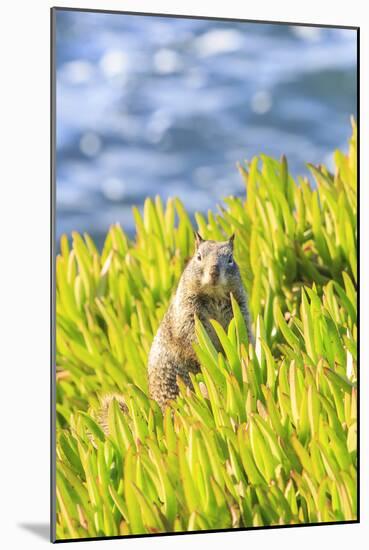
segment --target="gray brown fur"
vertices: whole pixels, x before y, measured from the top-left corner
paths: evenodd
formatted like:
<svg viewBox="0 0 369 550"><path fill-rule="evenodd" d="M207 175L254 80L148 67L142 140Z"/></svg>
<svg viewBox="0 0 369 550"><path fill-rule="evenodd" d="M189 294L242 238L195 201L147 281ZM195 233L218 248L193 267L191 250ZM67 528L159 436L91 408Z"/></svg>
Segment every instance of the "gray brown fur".
<svg viewBox="0 0 369 550"><path fill-rule="evenodd" d="M233 316L230 294L232 293L239 305L247 326L250 340L253 341L246 293L243 285L238 267L233 257L233 237L227 241L220 242L203 239L196 233L196 247L194 255L184 269L176 291L155 337L149 354L148 363L149 392L151 397L156 400L162 409L178 395L177 375L181 378L187 386L191 387L190 373L196 373L201 369L192 345L195 340L195 314L200 319L208 333L216 349L221 352L221 345L209 320L216 319L226 331Z"/></svg>

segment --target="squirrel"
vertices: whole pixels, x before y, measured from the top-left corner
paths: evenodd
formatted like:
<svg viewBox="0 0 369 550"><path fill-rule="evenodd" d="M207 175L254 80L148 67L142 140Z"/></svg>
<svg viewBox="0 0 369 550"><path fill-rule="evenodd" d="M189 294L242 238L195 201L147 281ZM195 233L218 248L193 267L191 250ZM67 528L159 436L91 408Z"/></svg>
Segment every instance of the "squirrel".
<svg viewBox="0 0 369 550"><path fill-rule="evenodd" d="M242 281L239 268L233 256L234 234L226 241L204 240L199 233L195 233L195 253L186 266L179 281L177 289L162 320L152 344L148 359L149 394L163 410L170 401L178 395L177 375L187 386L192 387L190 373L200 372L200 365L192 345L195 340L195 315L201 321L217 351L223 351L220 342L210 322L211 319L217 320L226 331L233 316L230 293L234 296L244 317L250 341L253 341L247 297Z"/></svg>
<svg viewBox="0 0 369 550"><path fill-rule="evenodd" d="M200 365L192 345L195 340L195 315L201 321L217 351L222 351L222 346L210 322L211 318L217 320L226 331L233 316L231 301L231 293L236 300L244 317L250 342L254 342L251 326L246 292L243 285L239 269L233 255L234 235L225 241L204 240L196 231L195 236L195 252L185 267L177 287L152 343L148 358L148 374L149 396L157 402L162 410L178 395L177 375L192 389L190 374L200 372ZM128 412L124 397L118 394L111 394L101 398L101 408L94 416L106 434L108 433L108 424L107 420L109 405L112 399L116 399L122 412Z"/></svg>

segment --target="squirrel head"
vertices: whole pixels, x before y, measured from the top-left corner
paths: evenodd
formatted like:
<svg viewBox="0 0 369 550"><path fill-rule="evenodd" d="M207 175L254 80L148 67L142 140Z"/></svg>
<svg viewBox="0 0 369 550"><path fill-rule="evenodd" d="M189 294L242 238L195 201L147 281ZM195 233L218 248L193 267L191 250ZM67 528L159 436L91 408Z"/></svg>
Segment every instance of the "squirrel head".
<svg viewBox="0 0 369 550"><path fill-rule="evenodd" d="M198 292L211 295L222 294L229 293L239 281L239 269L233 257L234 234L228 240L219 242L211 240L204 240L199 233L195 233L195 251L193 256L188 265L188 271L190 275L191 284Z"/></svg>

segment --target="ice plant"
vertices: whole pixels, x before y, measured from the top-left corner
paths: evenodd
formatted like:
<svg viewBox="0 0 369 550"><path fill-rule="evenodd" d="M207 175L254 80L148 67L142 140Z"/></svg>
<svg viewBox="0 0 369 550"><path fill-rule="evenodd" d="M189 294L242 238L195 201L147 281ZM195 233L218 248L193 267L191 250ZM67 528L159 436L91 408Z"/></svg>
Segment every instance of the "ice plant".
<svg viewBox="0 0 369 550"><path fill-rule="evenodd" d="M193 378L194 392L182 386L180 396L165 415L147 395L146 360L154 334L193 246L193 226L180 200L173 198L164 206L160 198L146 199L142 216L135 208L136 236L131 241L118 224L110 227L101 253L88 235L62 236L56 271L57 483L57 539L354 520L356 516L357 381L356 214L356 128L354 123L348 155L336 150L334 174L322 166L309 166L316 185L304 178L296 182L289 173L285 157L280 162L263 155L239 167L246 186L246 198L227 197L217 213L196 214L197 228L204 238L223 239L236 232L235 253L249 294L256 338L255 348L250 344L237 303L233 301L234 317L227 332L213 322L225 352L217 354L202 326L198 321L196 349L202 372ZM100 397L109 392L122 393L129 411L123 413L115 400L109 409L109 437L104 434L95 419Z"/></svg>

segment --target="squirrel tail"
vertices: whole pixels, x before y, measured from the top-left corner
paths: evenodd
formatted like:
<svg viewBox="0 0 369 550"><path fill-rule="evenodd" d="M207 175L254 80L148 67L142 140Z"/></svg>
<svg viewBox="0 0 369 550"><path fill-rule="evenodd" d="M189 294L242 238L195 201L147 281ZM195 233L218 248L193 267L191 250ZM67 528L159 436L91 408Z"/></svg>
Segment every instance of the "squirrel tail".
<svg viewBox="0 0 369 550"><path fill-rule="evenodd" d="M109 407L112 401L116 400L120 409L123 413L127 413L128 409L123 395L116 393L108 393L100 397L100 406L96 409L92 409L90 412L105 434L105 435L109 435L108 417Z"/></svg>

